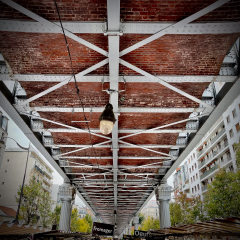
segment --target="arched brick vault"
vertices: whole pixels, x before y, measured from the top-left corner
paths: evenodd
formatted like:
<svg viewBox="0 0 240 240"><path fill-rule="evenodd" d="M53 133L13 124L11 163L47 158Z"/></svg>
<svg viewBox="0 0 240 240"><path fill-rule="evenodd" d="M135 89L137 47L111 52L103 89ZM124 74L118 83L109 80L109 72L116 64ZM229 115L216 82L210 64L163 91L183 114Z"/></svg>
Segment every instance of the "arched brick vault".
<svg viewBox="0 0 240 240"><path fill-rule="evenodd" d="M75 151L79 145L85 145L98 144L108 140L101 137L98 130L99 126L98 118L102 112L92 112L89 126L92 132L96 132L99 136L91 135L91 141L88 133L72 132L65 126L57 125L61 123L79 129L87 130L86 124L72 121L84 121L83 112L71 112L56 110L56 108L81 108L74 82L69 83L31 102L29 107L33 108L42 107L38 112L42 118L47 119L54 122L43 121L43 129L38 130L51 132L54 142L50 147L59 147L62 154L66 154L62 159L61 166L82 194L89 194L88 203L96 212L102 214L102 220L109 223L114 223L113 211L114 207L112 202L98 202L103 199L114 197L113 184L113 164L111 142L104 146ZM240 32L226 33L222 32L218 34L167 34L121 57L122 59L151 74L162 76L166 75L173 76L184 75L207 76L218 75L224 58L228 50L240 35ZM170 131L144 133L121 139L129 144L135 144L127 147L119 141L118 161L118 228L119 234L137 210L141 207L142 203L138 203L134 197L138 196L140 200L146 200L154 188L150 185L123 184L120 180L131 180L135 181L161 179L164 175L159 175L160 170L166 172L174 162L169 155L172 148L176 143L179 132L186 130L186 121L163 128ZM151 129L183 120L188 118L191 112L158 112L153 109L192 108L198 108L200 104L156 82L125 82L118 82L119 90L127 89L119 94L118 108L132 108L152 110L154 112L122 111L118 118L118 138L124 137L136 130ZM47 33L4 31L0 33L0 52L9 63L12 71L16 76L26 74L56 74L71 74L71 66L63 35L59 33ZM124 21L137 22L141 21L149 22L180 21L215 2L215 0L200 1L180 0L167 1L157 0L135 1L121 0L120 17ZM107 0L85 0L81 1L65 0L57 0L62 21L104 21L107 17ZM108 81L102 85L101 81L87 82L77 82L80 91L80 95L85 108L103 108L109 100L109 96L103 89L111 88ZM67 37L73 63L73 69L76 74L107 58L103 55ZM195 23L240 21L240 0L232 0L227 3L195 20ZM15 2L44 18L50 21L59 21L53 1L23 0L16 0ZM210 82L172 82L171 85L199 99ZM22 80L20 85L25 89L28 99L57 84L59 82L35 81L30 81ZM108 37L98 33L75 33L75 35L109 52ZM120 37L119 52L149 37L149 34L133 34L129 33ZM29 17L0 2L0 19L11 19L29 21ZM91 76L108 76L110 66L107 64L87 74ZM119 75L140 76L140 74L120 64L119 69ZM88 180L91 185L77 184L76 180ZM43 111L44 107L55 108L55 111ZM124 203L121 198L130 200L122 209ZM85 118L90 119L90 114L87 110ZM125 218L120 214L129 214ZM143 148L148 146L151 151ZM134 204L135 210L130 209Z"/></svg>

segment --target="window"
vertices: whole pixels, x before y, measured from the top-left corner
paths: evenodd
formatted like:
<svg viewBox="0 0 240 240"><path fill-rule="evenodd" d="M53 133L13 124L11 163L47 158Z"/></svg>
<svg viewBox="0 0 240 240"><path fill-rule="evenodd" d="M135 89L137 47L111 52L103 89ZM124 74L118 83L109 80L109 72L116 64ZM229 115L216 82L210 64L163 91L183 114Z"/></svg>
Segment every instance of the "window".
<svg viewBox="0 0 240 240"><path fill-rule="evenodd" d="M199 184L197 185L198 191L200 189Z"/></svg>
<svg viewBox="0 0 240 240"><path fill-rule="evenodd" d="M195 188L195 193L197 190L196 185L194 188Z"/></svg>
<svg viewBox="0 0 240 240"><path fill-rule="evenodd" d="M236 110L235 108L232 112L233 117L234 119L237 115Z"/></svg>
<svg viewBox="0 0 240 240"><path fill-rule="evenodd" d="M190 164L190 157L188 160Z"/></svg>
<svg viewBox="0 0 240 240"><path fill-rule="evenodd" d="M240 132L240 126L238 122L235 126L236 128L237 133L239 130Z"/></svg>
<svg viewBox="0 0 240 240"><path fill-rule="evenodd" d="M196 162L194 165L196 170L197 167Z"/></svg>
<svg viewBox="0 0 240 240"><path fill-rule="evenodd" d="M198 179L198 174L196 172L196 179Z"/></svg>
<svg viewBox="0 0 240 240"><path fill-rule="evenodd" d="M192 188L192 193L194 193L194 188Z"/></svg>
<svg viewBox="0 0 240 240"><path fill-rule="evenodd" d="M193 181L195 181L195 176L193 176Z"/></svg>
<svg viewBox="0 0 240 240"><path fill-rule="evenodd" d="M189 172L191 173L191 168L189 168Z"/></svg>
<svg viewBox="0 0 240 240"><path fill-rule="evenodd" d="M5 170L5 174L7 171L8 170Z"/></svg>
<svg viewBox="0 0 240 240"><path fill-rule="evenodd" d="M2 182L2 185L4 185L4 182Z"/></svg>
<svg viewBox="0 0 240 240"><path fill-rule="evenodd" d="M232 128L229 132L230 137L233 137L234 135Z"/></svg>
<svg viewBox="0 0 240 240"><path fill-rule="evenodd" d="M191 179L191 184L193 181L192 180L192 176Z"/></svg>
<svg viewBox="0 0 240 240"><path fill-rule="evenodd" d="M191 155L191 160L192 162L193 158Z"/></svg>
<svg viewBox="0 0 240 240"><path fill-rule="evenodd" d="M226 119L228 124L229 122L230 124L230 116L228 115Z"/></svg>
<svg viewBox="0 0 240 240"><path fill-rule="evenodd" d="M9 159L6 161L9 162Z"/></svg>
<svg viewBox="0 0 240 240"><path fill-rule="evenodd" d="M192 166L192 172L194 170L194 166Z"/></svg>
<svg viewBox="0 0 240 240"><path fill-rule="evenodd" d="M193 153L193 158L195 158L195 153Z"/></svg>

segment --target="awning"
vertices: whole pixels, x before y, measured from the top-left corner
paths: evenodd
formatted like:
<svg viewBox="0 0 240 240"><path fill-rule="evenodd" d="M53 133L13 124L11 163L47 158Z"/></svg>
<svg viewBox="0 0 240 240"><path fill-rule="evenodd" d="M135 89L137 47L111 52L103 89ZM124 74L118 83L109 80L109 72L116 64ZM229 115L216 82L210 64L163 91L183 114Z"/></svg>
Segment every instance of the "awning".
<svg viewBox="0 0 240 240"><path fill-rule="evenodd" d="M19 224L15 223L4 222L0 222L0 236L5 235L13 235L30 234L39 233L49 231L49 229L44 228L35 226Z"/></svg>
<svg viewBox="0 0 240 240"><path fill-rule="evenodd" d="M200 222L193 224L179 226L175 227L171 227L154 231L151 231L153 235L177 236L184 235L208 235L215 236L213 235L230 236L228 235L235 236L239 236L240 234L240 218L236 217L231 217L233 218L221 219L216 219L204 222Z"/></svg>

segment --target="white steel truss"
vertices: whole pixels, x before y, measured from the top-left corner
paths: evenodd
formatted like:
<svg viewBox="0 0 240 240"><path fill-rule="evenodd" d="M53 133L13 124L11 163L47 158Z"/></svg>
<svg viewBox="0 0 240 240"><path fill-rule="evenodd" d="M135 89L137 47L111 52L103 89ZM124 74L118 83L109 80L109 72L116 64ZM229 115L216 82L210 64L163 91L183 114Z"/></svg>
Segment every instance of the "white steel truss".
<svg viewBox="0 0 240 240"><path fill-rule="evenodd" d="M204 23L190 23L173 30L168 34L220 34L233 33L240 32L240 22L206 22ZM62 33L61 29L57 26L60 22L54 22L48 23L43 26L40 22L29 21L11 20L2 19L0 22L0 31L20 32L41 33ZM177 22L165 23L167 22L121 22L120 28L123 34L154 34L167 28L171 26ZM104 33L106 30L106 26L105 22L81 22L69 21L65 22L63 21L62 23L65 30L67 30L73 33Z"/></svg>

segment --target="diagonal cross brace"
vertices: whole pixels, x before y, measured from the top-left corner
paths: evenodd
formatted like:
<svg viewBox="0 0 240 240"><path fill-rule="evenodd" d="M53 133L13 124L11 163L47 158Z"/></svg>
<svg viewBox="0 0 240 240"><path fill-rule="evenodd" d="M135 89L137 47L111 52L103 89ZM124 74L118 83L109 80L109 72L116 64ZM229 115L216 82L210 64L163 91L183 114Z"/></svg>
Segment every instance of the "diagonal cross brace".
<svg viewBox="0 0 240 240"><path fill-rule="evenodd" d="M200 104L204 105L207 109L207 111L212 111L214 108L201 100L179 89L166 82L161 79L156 77L141 69L121 59L118 61L123 65L145 76L152 79L157 79L159 83L168 88L190 99Z"/></svg>
<svg viewBox="0 0 240 240"><path fill-rule="evenodd" d="M193 21L210 12L226 3L230 1L231 0L219 0L205 8L190 16L170 26L165 28L153 35L127 48L120 52L120 57L132 51L149 43L163 36L163 35L171 33L176 31L176 28L179 28L184 26Z"/></svg>
<svg viewBox="0 0 240 240"><path fill-rule="evenodd" d="M18 105L25 105L47 94L65 85L69 82L69 78L65 80L42 92L24 101L19 103ZM81 76L85 75L94 70L108 63L109 61L109 59L108 58L92 66L77 74L75 75L77 76Z"/></svg>
<svg viewBox="0 0 240 240"><path fill-rule="evenodd" d="M11 0L1 0L1 1L15 9L24 14L37 21L38 22L42 23L43 25L47 25L46 24L54 27L58 27L61 28L61 26L55 24L47 20L32 12L18 4ZM71 32L69 30L65 29L65 34L70 38L100 53L107 57L108 57L108 52L96 46L77 36Z"/></svg>

